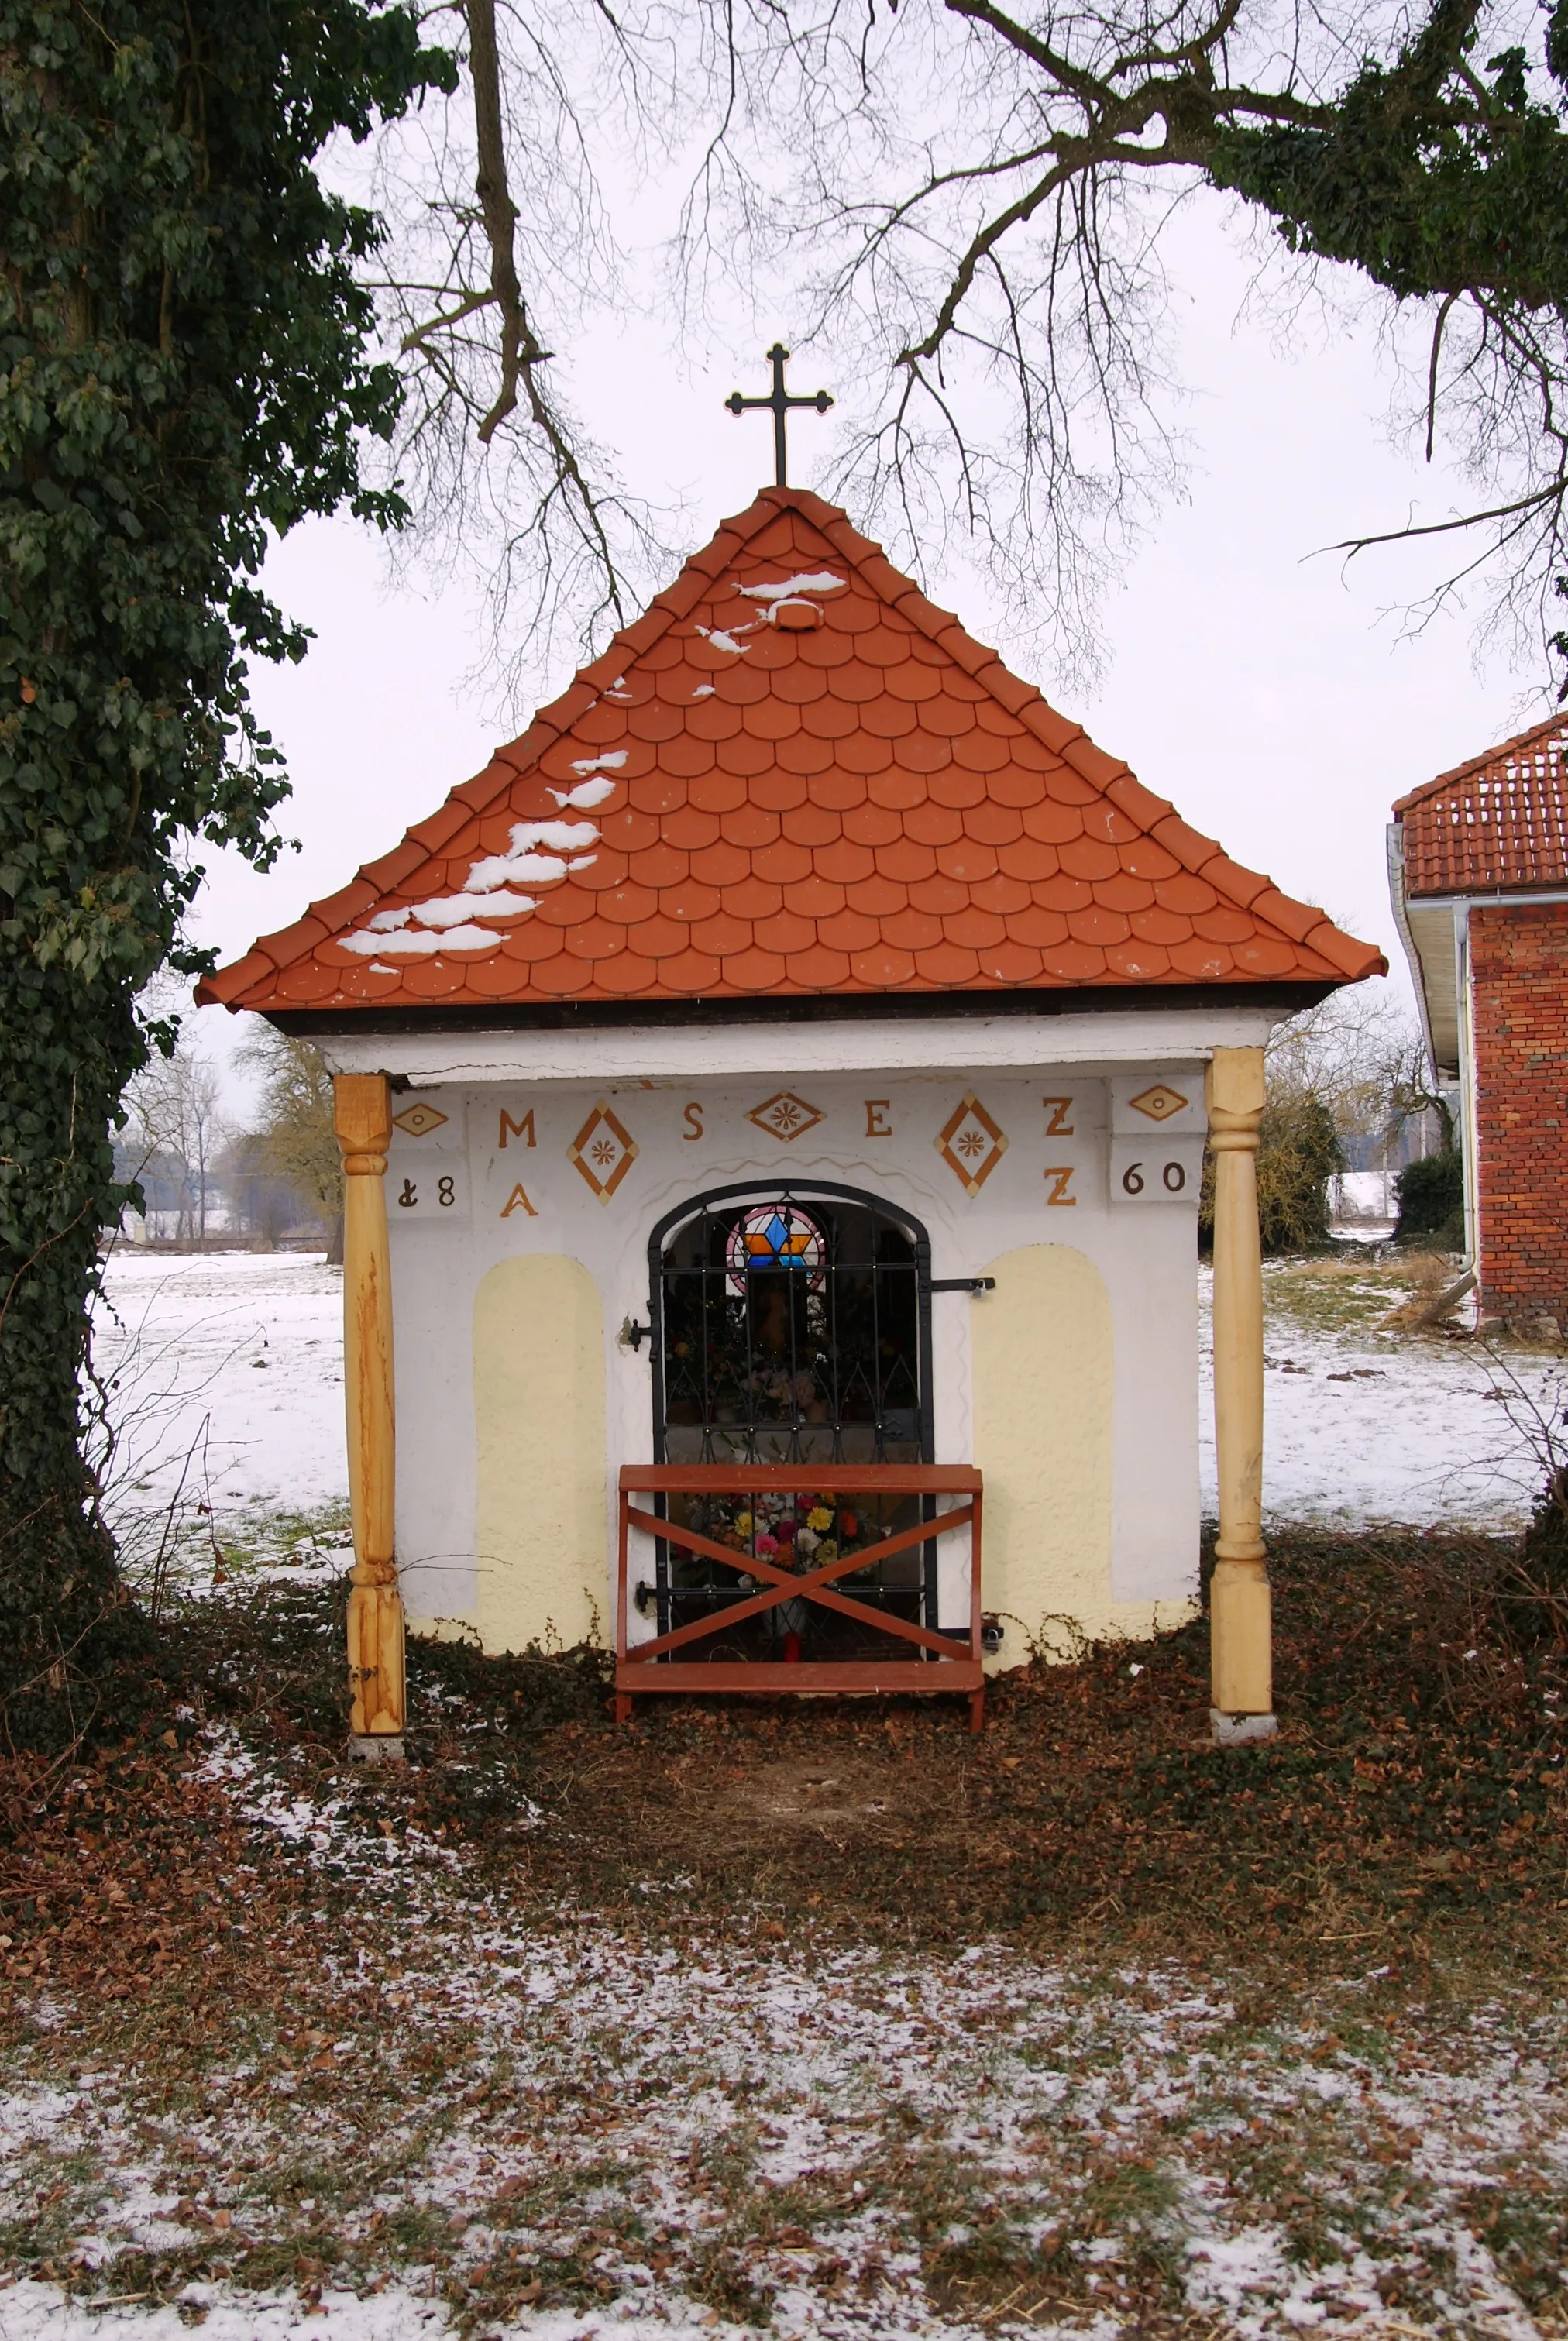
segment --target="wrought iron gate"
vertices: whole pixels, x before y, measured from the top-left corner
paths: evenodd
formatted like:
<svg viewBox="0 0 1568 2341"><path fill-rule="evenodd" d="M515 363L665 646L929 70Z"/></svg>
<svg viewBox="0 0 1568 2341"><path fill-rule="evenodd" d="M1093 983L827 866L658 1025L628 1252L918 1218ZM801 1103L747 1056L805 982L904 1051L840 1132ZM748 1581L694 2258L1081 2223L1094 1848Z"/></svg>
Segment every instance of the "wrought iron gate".
<svg viewBox="0 0 1568 2341"><path fill-rule="evenodd" d="M794 1494L668 1494L664 1515L699 1533L707 1551L658 1540L654 1580L639 1597L655 1604L660 1634L711 1618L714 1638L687 1650L689 1659L734 1662L778 1658L860 1661L877 1654L874 1630L803 1602L777 1603L758 1617L747 1557L785 1567L821 1566L884 1542L931 1515L931 1501L904 1490L858 1489L852 1504L836 1501L832 1468L932 1464L930 1245L923 1225L873 1195L834 1183L803 1181L726 1187L695 1197L660 1221L650 1240L654 1452L657 1465L822 1467L820 1483ZM935 1538L878 1559L842 1580L856 1602L934 1631L940 1630ZM744 1607L747 1614L726 1634L726 1612ZM715 1545L735 1551L734 1567L714 1557Z"/></svg>

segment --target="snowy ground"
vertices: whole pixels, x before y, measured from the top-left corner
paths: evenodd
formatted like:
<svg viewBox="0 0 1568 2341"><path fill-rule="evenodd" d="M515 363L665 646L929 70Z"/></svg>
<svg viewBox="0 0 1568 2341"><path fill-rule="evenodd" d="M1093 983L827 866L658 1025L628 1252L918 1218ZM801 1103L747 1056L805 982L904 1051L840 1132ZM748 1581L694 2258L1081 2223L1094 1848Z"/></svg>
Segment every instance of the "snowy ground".
<svg viewBox="0 0 1568 2341"><path fill-rule="evenodd" d="M132 1574L148 1570L165 1548L192 1568L212 1558L207 1521L225 1552L276 1546L293 1523L317 1522L345 1509L347 1496L342 1391L342 1281L319 1254L211 1253L187 1257L146 1254L122 1246L109 1260L93 1338L95 1371L107 1388L115 1448L108 1471L110 1513L121 1533Z"/></svg>
<svg viewBox="0 0 1568 2341"><path fill-rule="evenodd" d="M1503 1531L1523 1526L1543 1479L1538 1416L1560 1414L1567 1392L1559 1361L1538 1352L1384 1329L1384 1320L1407 1291L1399 1267L1351 1260L1320 1263L1270 1263L1265 1269L1264 1508L1269 1520L1353 1529L1384 1522ZM1213 1277L1205 1269L1200 1284L1203 1323L1200 1420L1203 1499L1206 1516L1216 1510L1209 1306Z"/></svg>
<svg viewBox="0 0 1568 2341"><path fill-rule="evenodd" d="M95 1345L99 1371L116 1384L112 1401L121 1432L113 1477L119 1512L135 1516L145 1544L175 1494L210 1503L219 1543L265 1543L275 1515L305 1519L340 1509L346 1499L341 1412L341 1274L315 1255L217 1253L185 1260L120 1250L110 1262ZM1395 1270L1331 1262L1321 1272L1270 1268L1265 1423L1265 1502L1271 1519L1350 1527L1379 1520L1504 1529L1521 1523L1541 1475L1535 1456L1513 1423L1523 1402L1552 1389L1556 1368L1527 1352L1499 1361L1473 1344L1378 1330L1403 1291ZM1215 1505L1205 1271L1200 1439L1204 1509Z"/></svg>
<svg viewBox="0 0 1568 2341"><path fill-rule="evenodd" d="M700 2326L724 2341L770 2330L781 2341L1036 2332L1129 2341L1152 2333L1219 2336L1482 2335L1521 2341L1563 2327L1527 2307L1492 2248L1499 2213L1538 2222L1547 2256L1561 2250L1568 2011L1552 1995L1402 1996L1354 1959L1312 1988L1236 1998L1225 1983L1170 1966L1044 1965L1000 1942L921 1958L796 1939L749 1913L724 1937L626 1934L584 1913L530 1930L497 1902L463 1905L432 1857L402 1847L385 1890L365 1892L360 1943L316 1963L325 2017L304 1990L216 2046L205 2071L172 2086L154 2039L133 2063L29 2079L25 2054L0 2101L0 2223L47 2216L105 2305L89 2310L36 2277L0 2291L5 2341L81 2341L90 2330L167 2341L194 2321L234 2341L327 2332L353 2341L483 2334L523 2341L644 2340ZM295 2277L258 2292L220 2273L148 2293L147 2255L236 2261L262 2253ZM272 1819L356 1866L334 1809L297 1799ZM65 2012L44 1996L33 2017L44 2067ZM369 2287L377 2238L400 2240L403 2269ZM218 1748L209 1764L245 1795L245 1765ZM314 1933L308 1911L280 1920L280 1935Z"/></svg>
<svg viewBox="0 0 1568 2341"><path fill-rule="evenodd" d="M527 1805L528 1894L489 1890L417 1812L385 1837L358 1808L374 1786L206 1727L190 1781L255 1834L233 1871L178 1876L175 1934L237 1962L245 1987L160 1996L155 1971L95 2008L11 1953L22 2013L0 2075L0 2241L30 2273L0 2287L0 2341L170 2341L197 2324L215 2341L664 2341L674 2332L720 2341L964 2341L1031 2333L1107 2341L1281 2341L1304 2332L1370 2341L1486 2334L1514 2341L1568 2332L1568 2008L1555 1977L1527 1989L1433 1968L1406 1987L1359 1918L1318 1918L1319 1971L1263 1981L1220 1965L1037 1958L1010 1939L922 1951L816 1932L810 1902L736 1905L723 1926L681 1910L681 1880L650 1879L643 1927L556 1905L560 1817ZM341 1537L340 1280L316 1258L231 1254L185 1260L123 1254L112 1261L95 1355L121 1414L114 1498L147 1551L201 1504L178 1558L262 1560L305 1526L329 1553ZM1267 1474L1272 1511L1298 1520L1511 1523L1534 1475L1510 1416L1551 1388L1551 1361L1383 1330L1404 1271L1353 1260L1269 1270ZM325 1898L269 1896L255 1838L281 1842Z"/></svg>

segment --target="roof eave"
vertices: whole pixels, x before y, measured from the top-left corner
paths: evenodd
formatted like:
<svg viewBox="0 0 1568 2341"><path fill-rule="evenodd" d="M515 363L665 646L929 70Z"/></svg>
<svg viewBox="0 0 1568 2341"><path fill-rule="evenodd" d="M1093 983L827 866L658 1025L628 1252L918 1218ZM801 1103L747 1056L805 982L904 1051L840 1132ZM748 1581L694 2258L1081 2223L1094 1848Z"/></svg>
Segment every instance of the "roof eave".
<svg viewBox="0 0 1568 2341"><path fill-rule="evenodd" d="M1125 1012L1190 1011L1195 1008L1275 1008L1281 1020L1319 1002L1352 979L1324 976L1209 983L1084 986L1044 989L850 994L774 994L698 1000L561 1001L469 1007L321 1009L272 1006L257 1011L280 1030L304 1037L447 1031L596 1030L638 1026L714 1026L761 1022L905 1022L918 1019Z"/></svg>

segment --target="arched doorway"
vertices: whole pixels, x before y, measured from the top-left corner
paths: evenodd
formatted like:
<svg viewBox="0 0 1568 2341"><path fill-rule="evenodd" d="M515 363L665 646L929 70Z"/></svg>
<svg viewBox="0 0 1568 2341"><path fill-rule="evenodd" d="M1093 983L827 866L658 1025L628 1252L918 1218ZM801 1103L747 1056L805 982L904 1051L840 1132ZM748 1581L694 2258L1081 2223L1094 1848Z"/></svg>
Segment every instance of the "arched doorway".
<svg viewBox="0 0 1568 2341"><path fill-rule="evenodd" d="M804 1183L735 1186L698 1196L658 1222L650 1243L654 1459L661 1461L931 1461L934 1454L930 1394L930 1245L922 1223L867 1193L839 1185Z"/></svg>
<svg viewBox="0 0 1568 2341"><path fill-rule="evenodd" d="M654 1456L658 1464L823 1464L827 1492L833 1466L932 1463L930 1244L923 1224L873 1194L824 1181L748 1183L700 1194L663 1218L650 1238ZM875 1639L872 1629L792 1601L754 1622L733 1649L724 1638L724 1615L751 1590L746 1570L660 1545L654 1588L661 1634L709 1615L714 1619L714 1659L809 1655L816 1659L868 1656ZM844 1591L884 1612L937 1629L935 1544L913 1547L844 1582ZM869 1546L923 1518L919 1499L874 1496L848 1511L824 1496L834 1547L850 1533ZM724 1542L747 1542L762 1525L734 1505L674 1497L673 1517ZM801 1563L820 1549L822 1505L805 1497L783 1504L764 1531Z"/></svg>

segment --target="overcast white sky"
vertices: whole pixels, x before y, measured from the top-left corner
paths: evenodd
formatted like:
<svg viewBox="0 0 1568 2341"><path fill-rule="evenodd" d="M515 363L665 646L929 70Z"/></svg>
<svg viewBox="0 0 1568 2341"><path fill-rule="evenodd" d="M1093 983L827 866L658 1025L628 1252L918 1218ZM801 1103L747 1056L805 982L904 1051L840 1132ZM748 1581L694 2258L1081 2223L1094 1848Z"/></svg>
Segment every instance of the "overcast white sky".
<svg viewBox="0 0 1568 2341"><path fill-rule="evenodd" d="M1383 832L1393 798L1550 711L1542 675L1473 666L1468 617L1447 614L1412 641L1388 609L1411 570L1407 556L1309 557L1356 530L1398 523L1415 503L1431 519L1453 510L1459 489L1388 447L1383 426L1389 383L1371 324L1309 328L1282 349L1263 323L1235 322L1248 274L1214 200L1190 209L1177 231L1186 380L1194 393L1183 419L1197 453L1188 503L1167 511L1108 612L1112 662L1092 695L1060 690L1034 660L1014 658L1021 670L1228 852L1382 944L1403 981L1383 877ZM287 753L295 792L281 823L303 846L262 879L231 857L213 858L194 927L228 958L339 886L484 763L503 730L463 679L475 657L475 613L468 593L393 588L375 534L340 521L300 529L268 563L266 585L318 637L302 668L255 675L257 706ZM714 365L694 372L651 324L595 334L574 386L592 429L621 451L627 483L653 500L689 498L694 549L772 476L766 418L734 420L720 404L732 387L764 388L764 346L791 325L784 315L742 327ZM816 483L839 418L804 416L793 427L792 477ZM974 583L935 576L932 591L985 640L999 639ZM201 1038L225 1054L237 1034L219 1010L196 1020ZM805 350L793 371L794 386L814 391L825 369Z"/></svg>

